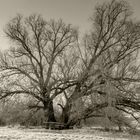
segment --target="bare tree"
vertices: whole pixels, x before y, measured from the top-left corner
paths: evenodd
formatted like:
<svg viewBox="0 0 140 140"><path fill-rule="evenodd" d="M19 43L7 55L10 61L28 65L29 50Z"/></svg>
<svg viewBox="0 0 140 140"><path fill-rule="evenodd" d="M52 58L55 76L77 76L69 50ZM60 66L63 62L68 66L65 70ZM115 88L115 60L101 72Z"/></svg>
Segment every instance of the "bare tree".
<svg viewBox="0 0 140 140"><path fill-rule="evenodd" d="M134 114L127 109L138 111L140 110L139 96L136 87L138 90L138 82L140 81L138 76L140 68L133 63L137 61L138 52L140 47L140 23L132 20L131 15L132 13L128 4L124 1L111 0L111 2L107 2L96 7L94 15L91 17L92 27L91 32L85 35L82 43L78 43L77 31L69 25L64 24L60 19L57 23L53 20L46 22L39 16L31 16L23 21L22 17L18 16L11 21L7 26L6 31L7 36L17 45L4 54L1 54L0 62L1 76L1 99L14 94L24 93L35 97L39 102L34 107L44 108L45 115L48 121L56 121L55 119L53 107L53 100L55 100L56 96L62 96L65 101L65 104L58 103L62 110L63 121L69 125L73 125L77 123L82 119L83 119L95 116L103 116L104 114L101 110L107 107L112 107L118 110L121 110L130 114L134 117ZM83 106L82 111L76 112L76 106ZM41 101L43 106L39 106Z"/></svg>
<svg viewBox="0 0 140 140"><path fill-rule="evenodd" d="M138 51L140 47L140 23L132 20L131 15L132 13L128 4L124 1L120 1L112 0L113 1L98 5L95 9L95 14L91 18L93 25L93 29L90 34L85 35L83 46L79 45L79 53L80 61L77 63L80 63L80 69L81 70L77 69L77 76L78 74L77 82L70 92L67 89L67 102L66 106L69 118L68 124L73 124L77 123L79 119L81 119L92 116L102 116L99 111L99 115L95 115L94 113L110 105L114 105L118 109L130 108L136 110L140 109L139 99L136 92L129 90L132 85L135 86L134 82L139 82L138 73L140 68L134 64L138 55ZM95 103L88 106L79 117L69 115L72 110L75 106L76 101L80 98L88 97L93 94L94 95L98 95L98 99ZM135 67L135 72L130 72L130 69ZM137 97L135 98L130 98L132 97Z"/></svg>
<svg viewBox="0 0 140 140"><path fill-rule="evenodd" d="M7 51L5 53L1 53L0 60L0 66L2 85L1 83L0 91L1 93L0 98L4 98L8 96L11 96L15 94L26 94L30 95L35 98L37 101L34 106L30 106L32 107L43 108L45 113L46 121L56 121L54 116L53 103L54 94L57 92L61 93L64 89L57 88L64 84L64 81L69 83L69 79L62 79L61 74L58 73L58 64L68 50L70 48L74 47L77 36L77 31L71 25L67 25L61 20L56 21L52 20L48 22L44 20L41 16L34 15L24 18L20 15L18 15L8 23L6 27L5 32L8 38L14 43L14 47L12 47ZM71 86L72 83L68 85ZM67 88L67 86L64 87Z"/></svg>

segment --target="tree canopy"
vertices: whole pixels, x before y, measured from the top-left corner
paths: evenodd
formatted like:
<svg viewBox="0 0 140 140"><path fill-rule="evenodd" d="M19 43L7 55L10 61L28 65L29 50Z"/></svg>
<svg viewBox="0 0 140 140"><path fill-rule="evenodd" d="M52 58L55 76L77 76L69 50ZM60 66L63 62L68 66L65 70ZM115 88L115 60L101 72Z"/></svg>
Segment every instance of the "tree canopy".
<svg viewBox="0 0 140 140"><path fill-rule="evenodd" d="M79 44L78 30L69 24L65 24L61 19L57 21L53 20L47 21L43 19L40 15L32 15L26 18L18 15L7 24L5 31L8 38L12 41L14 46L5 52L0 54L0 76L1 80L0 93L1 91L0 97L1 99L18 94L26 94L31 96L36 99L30 108L39 108L44 110L46 121L57 121L54 112L54 101L57 101L62 110L61 117L61 121L67 124L68 126L73 125L84 119L91 117L106 116L111 120L115 117L107 111L109 107L113 110L118 110L126 113L132 116L138 121L138 118L134 115L140 111L140 107L139 84L140 80L139 75L139 64L138 60L140 44L140 22L133 20L132 16L132 12L127 2L123 1L112 0L112 1L96 6L93 16L90 18L92 25L90 32L84 35ZM57 98L63 99L63 103L58 101ZM80 111L76 111L78 107Z"/></svg>

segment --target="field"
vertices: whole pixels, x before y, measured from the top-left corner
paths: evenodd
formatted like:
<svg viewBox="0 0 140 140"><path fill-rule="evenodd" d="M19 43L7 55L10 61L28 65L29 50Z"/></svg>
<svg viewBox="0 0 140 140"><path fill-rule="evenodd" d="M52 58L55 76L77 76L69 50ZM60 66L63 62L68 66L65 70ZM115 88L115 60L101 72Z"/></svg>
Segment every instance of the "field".
<svg viewBox="0 0 140 140"><path fill-rule="evenodd" d="M10 127L12 128L6 127L0 127L0 140L140 140L140 138L137 136L133 136L127 133L120 133L106 132L102 132L98 130L93 130L88 128L84 129L65 130L62 131L58 130L48 130L40 128L41 129L30 128L30 129L18 127Z"/></svg>

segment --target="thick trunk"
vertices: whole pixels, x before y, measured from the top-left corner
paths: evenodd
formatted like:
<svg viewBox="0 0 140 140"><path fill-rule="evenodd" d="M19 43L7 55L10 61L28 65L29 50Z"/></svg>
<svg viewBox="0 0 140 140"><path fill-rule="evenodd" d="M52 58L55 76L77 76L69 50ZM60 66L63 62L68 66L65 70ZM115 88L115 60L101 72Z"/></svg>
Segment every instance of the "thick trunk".
<svg viewBox="0 0 140 140"><path fill-rule="evenodd" d="M67 124L69 119L69 115L67 111L65 110L63 110L62 113L62 122L66 124Z"/></svg>
<svg viewBox="0 0 140 140"><path fill-rule="evenodd" d="M72 104L69 102L63 107L60 105L62 109L61 121L66 124L67 124L66 128L68 129L72 126L77 125L75 124L79 124L79 121L77 115L73 109Z"/></svg>
<svg viewBox="0 0 140 140"><path fill-rule="evenodd" d="M61 104L57 104L61 107L62 111L62 113L60 119L61 122L67 124L69 119L69 114L70 116L69 111L69 107L67 103L67 106L66 104L64 108Z"/></svg>
<svg viewBox="0 0 140 140"><path fill-rule="evenodd" d="M49 102L44 102L44 111L45 121L48 122L56 122L55 116L54 113L53 105L53 101L47 101Z"/></svg>
<svg viewBox="0 0 140 140"><path fill-rule="evenodd" d="M74 126L76 123L73 118L71 121L71 114L72 116L71 111L72 107L71 109L72 105L68 102L64 107L60 104L57 104L61 107L62 111L62 112L60 120L62 123L66 124L65 129L68 129L72 127L70 126ZM73 123L73 121L74 121L74 122Z"/></svg>

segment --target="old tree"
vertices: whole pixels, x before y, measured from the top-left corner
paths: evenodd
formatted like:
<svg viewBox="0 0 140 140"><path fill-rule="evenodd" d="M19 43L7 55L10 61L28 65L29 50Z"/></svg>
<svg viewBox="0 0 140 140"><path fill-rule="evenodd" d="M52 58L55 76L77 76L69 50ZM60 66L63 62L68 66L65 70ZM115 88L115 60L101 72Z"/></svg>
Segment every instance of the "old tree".
<svg viewBox="0 0 140 140"><path fill-rule="evenodd" d="M58 64L60 63L62 57L69 47L73 47L76 39L75 39L77 35L76 30L69 25L64 24L61 19L57 22L53 20L47 22L43 20L41 16L37 16L33 15L23 21L23 18L19 15L10 22L7 26L6 33L9 38L15 43L15 47L13 47L8 51L2 54L1 55L1 77L4 83L2 84L1 89L2 93L1 98L15 94L28 94L34 97L38 101L37 104L41 102L43 106L34 106L37 107L43 107L47 121L56 121L54 116L53 105L52 101L56 93L60 93L67 88L73 84L65 79L66 84L67 82L71 84L67 86L63 90L59 90L56 88L64 85L64 79L59 78L59 75L57 75Z"/></svg>
<svg viewBox="0 0 140 140"><path fill-rule="evenodd" d="M124 1L111 0L113 1L96 6L94 15L91 18L92 26L91 31L84 36L82 41L79 42L77 30L70 25L66 25L62 20L56 21L54 20L46 21L40 16L32 15L27 18L20 17L19 15L9 22L5 30L7 37L14 43L14 47L12 47L7 51L1 54L0 58L1 84L0 88L1 92L1 99L17 94L28 94L36 99L35 104L29 107L34 108L43 108L46 120L47 121L56 121L54 110L53 102L59 96L65 103L58 102L58 104L61 108L61 121L67 123L67 125L73 125L79 122L80 120L96 116L106 116L112 121L114 116L107 110L119 110L131 115L137 120L139 119L135 116L135 112L139 113L140 107L139 84L140 80L139 75L138 57L140 45L140 23L132 20L131 16L132 13L128 4Z"/></svg>

